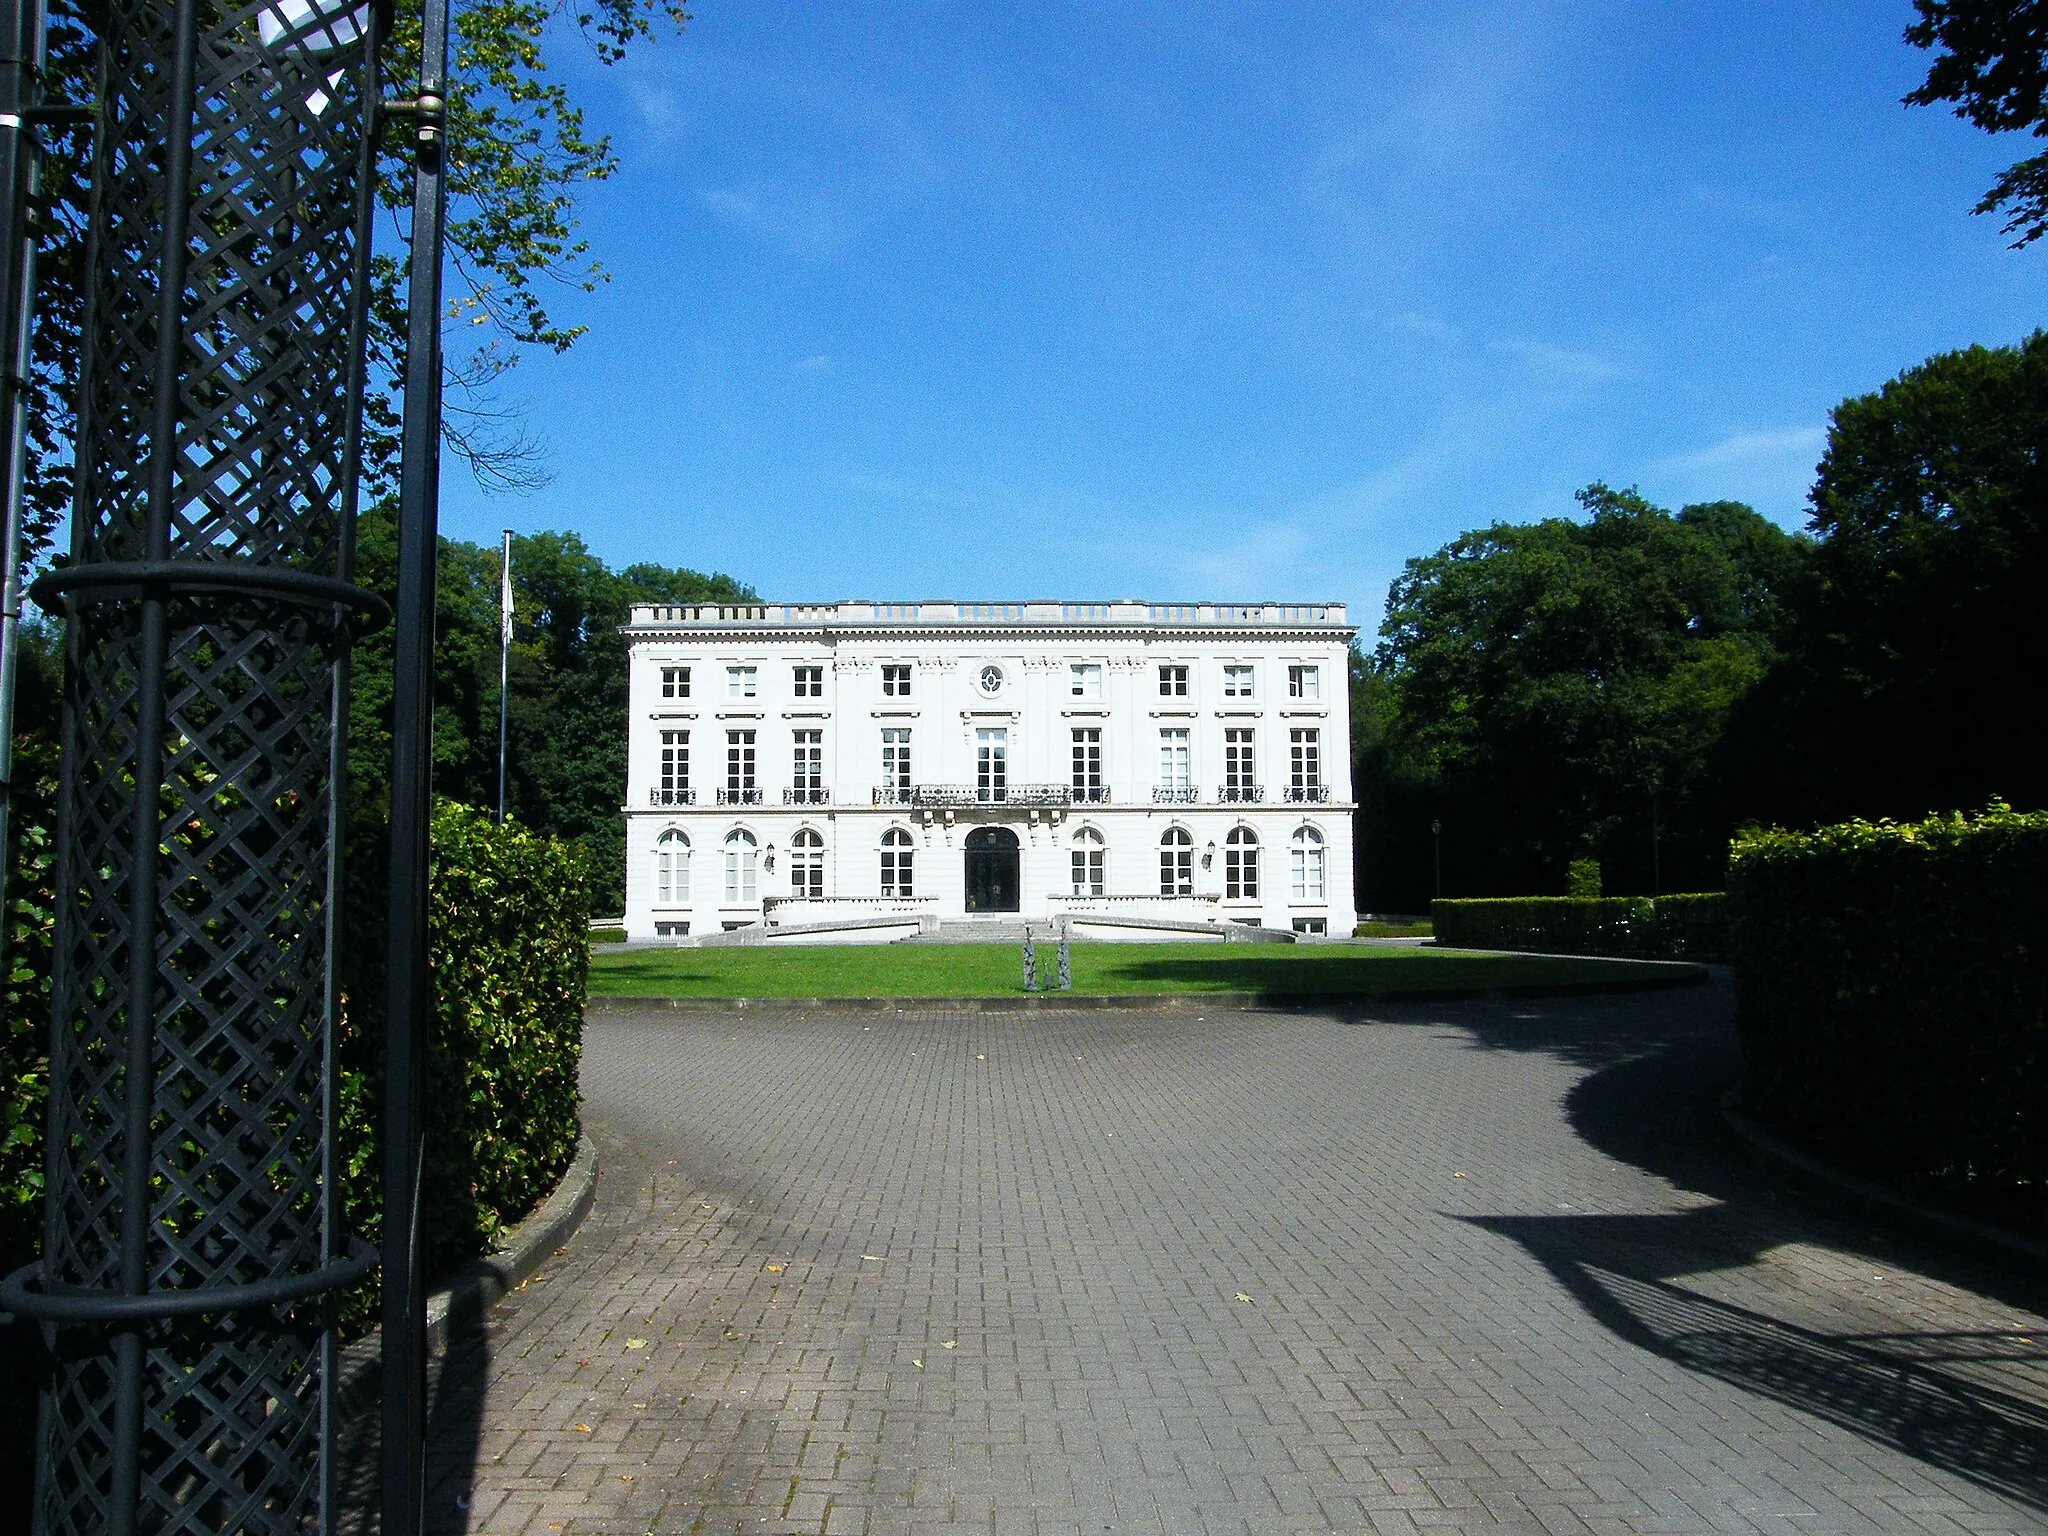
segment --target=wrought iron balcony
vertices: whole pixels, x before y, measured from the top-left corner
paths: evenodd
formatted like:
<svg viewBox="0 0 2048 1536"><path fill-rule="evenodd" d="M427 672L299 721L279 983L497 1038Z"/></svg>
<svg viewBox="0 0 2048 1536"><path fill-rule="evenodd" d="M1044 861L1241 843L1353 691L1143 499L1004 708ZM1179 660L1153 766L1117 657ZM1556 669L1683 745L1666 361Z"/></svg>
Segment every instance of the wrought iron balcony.
<svg viewBox="0 0 2048 1536"><path fill-rule="evenodd" d="M1314 784L1287 786L1283 791L1283 796L1286 801L1294 803L1327 803L1331 797L1328 785Z"/></svg>
<svg viewBox="0 0 2048 1536"><path fill-rule="evenodd" d="M919 807L954 808L999 805L1027 808L1060 808L1072 804L1076 793L1065 784L1005 784L986 785L918 784L909 791L910 803ZM902 793L895 790L878 790L877 795Z"/></svg>
<svg viewBox="0 0 2048 1536"><path fill-rule="evenodd" d="M913 791L909 785L886 785L872 788L872 804L878 807L887 806L910 806L913 801Z"/></svg>
<svg viewBox="0 0 2048 1536"><path fill-rule="evenodd" d="M976 789L969 785L917 784L910 791L912 804L922 807L970 807L978 803Z"/></svg>
<svg viewBox="0 0 2048 1536"><path fill-rule="evenodd" d="M1074 790L1067 784L1026 784L1007 786L1007 804L1035 808L1057 808L1069 806L1074 800Z"/></svg>
<svg viewBox="0 0 2048 1536"><path fill-rule="evenodd" d="M1199 791L1195 785L1163 785L1154 787L1152 797L1154 804L1196 804L1199 800Z"/></svg>
<svg viewBox="0 0 2048 1536"><path fill-rule="evenodd" d="M830 790L820 787L790 787L783 790L783 803L787 805L827 805L831 802Z"/></svg>
<svg viewBox="0 0 2048 1536"><path fill-rule="evenodd" d="M691 805L695 803L696 794L694 789L688 787L676 788L657 788L650 789L650 804L657 807Z"/></svg>
<svg viewBox="0 0 2048 1536"><path fill-rule="evenodd" d="M764 801L763 791L756 787L720 787L717 792L717 803L721 805L761 805Z"/></svg>
<svg viewBox="0 0 2048 1536"><path fill-rule="evenodd" d="M1072 804L1108 804L1111 800L1111 794L1108 785L1082 786L1072 786L1071 793Z"/></svg>
<svg viewBox="0 0 2048 1536"><path fill-rule="evenodd" d="M1262 803L1264 799L1264 786L1239 784L1234 786L1226 785L1218 788L1217 804L1255 804Z"/></svg>

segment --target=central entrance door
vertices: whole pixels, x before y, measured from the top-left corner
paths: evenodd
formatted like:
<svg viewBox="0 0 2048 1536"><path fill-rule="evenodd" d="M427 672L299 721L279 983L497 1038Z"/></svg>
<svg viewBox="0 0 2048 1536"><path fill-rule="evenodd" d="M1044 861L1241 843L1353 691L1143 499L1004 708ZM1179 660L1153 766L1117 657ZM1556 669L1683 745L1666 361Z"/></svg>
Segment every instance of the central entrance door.
<svg viewBox="0 0 2048 1536"><path fill-rule="evenodd" d="M1020 848L1016 835L1006 828L985 825L970 832L965 841L965 908L967 912L1017 912L1021 910Z"/></svg>

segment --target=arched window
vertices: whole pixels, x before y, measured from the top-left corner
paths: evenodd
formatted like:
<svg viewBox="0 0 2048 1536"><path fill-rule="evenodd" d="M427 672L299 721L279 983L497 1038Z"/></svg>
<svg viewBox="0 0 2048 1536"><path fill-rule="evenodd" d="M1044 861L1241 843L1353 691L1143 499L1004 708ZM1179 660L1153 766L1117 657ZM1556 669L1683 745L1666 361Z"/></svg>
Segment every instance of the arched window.
<svg viewBox="0 0 2048 1536"><path fill-rule="evenodd" d="M686 904L689 898L689 867L690 845L686 836L679 829L669 828L657 837L655 866L656 880L655 904L664 906Z"/></svg>
<svg viewBox="0 0 2048 1536"><path fill-rule="evenodd" d="M756 839L748 831L736 829L727 836L724 846L725 862L725 900L729 903L751 903L758 899L758 849Z"/></svg>
<svg viewBox="0 0 2048 1536"><path fill-rule="evenodd" d="M1105 842L1101 833L1085 826L1075 833L1072 844L1071 861L1073 894L1077 896L1101 896L1105 894Z"/></svg>
<svg viewBox="0 0 2048 1536"><path fill-rule="evenodd" d="M1175 826L1168 829L1161 841L1159 850L1160 894L1164 896L1189 896L1193 894L1193 838L1187 829Z"/></svg>
<svg viewBox="0 0 2048 1536"><path fill-rule="evenodd" d="M1225 862L1225 899L1258 898L1258 867L1259 849L1256 835L1249 827L1239 826L1231 830L1226 839Z"/></svg>
<svg viewBox="0 0 2048 1536"><path fill-rule="evenodd" d="M821 899L824 893L824 847L821 835L813 829L798 830L792 841L791 864L792 894L799 898Z"/></svg>
<svg viewBox="0 0 2048 1536"><path fill-rule="evenodd" d="M1295 832L1291 841L1292 896L1297 899L1322 900L1325 895L1325 849L1323 836L1315 828L1304 826Z"/></svg>
<svg viewBox="0 0 2048 1536"><path fill-rule="evenodd" d="M913 841L908 831L893 827L884 833L880 855L881 893L884 897L909 898L913 895Z"/></svg>

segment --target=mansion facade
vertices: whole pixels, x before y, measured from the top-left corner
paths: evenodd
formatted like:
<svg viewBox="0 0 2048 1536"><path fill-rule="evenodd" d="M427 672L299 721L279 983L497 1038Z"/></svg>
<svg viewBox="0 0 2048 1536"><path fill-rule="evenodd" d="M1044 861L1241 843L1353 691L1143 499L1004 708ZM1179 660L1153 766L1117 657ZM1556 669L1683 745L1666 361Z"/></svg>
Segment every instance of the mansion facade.
<svg viewBox="0 0 2048 1536"><path fill-rule="evenodd" d="M738 928L929 916L952 924L1105 916L1349 935L1354 924L1347 666L1352 630L1341 603L953 602L640 605L625 628L630 658L626 929L630 938L688 937Z"/></svg>

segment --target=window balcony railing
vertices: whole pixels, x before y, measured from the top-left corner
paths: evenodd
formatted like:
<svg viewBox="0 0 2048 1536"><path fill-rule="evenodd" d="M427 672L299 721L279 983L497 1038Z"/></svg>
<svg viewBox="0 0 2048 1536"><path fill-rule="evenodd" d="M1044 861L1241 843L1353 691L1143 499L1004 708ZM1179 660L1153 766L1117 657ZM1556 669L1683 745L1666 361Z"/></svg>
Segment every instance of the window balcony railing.
<svg viewBox="0 0 2048 1536"><path fill-rule="evenodd" d="M763 791L756 787L721 787L717 793L717 803L721 805L759 805L764 803Z"/></svg>
<svg viewBox="0 0 2048 1536"><path fill-rule="evenodd" d="M1198 803L1199 797L1198 787L1191 785L1163 785L1153 788L1152 797L1154 804L1183 804L1190 805Z"/></svg>
<svg viewBox="0 0 2048 1536"><path fill-rule="evenodd" d="M1111 802L1111 793L1109 787L1101 785L1086 786L1076 785L1071 788L1071 801L1075 804L1107 804Z"/></svg>
<svg viewBox="0 0 2048 1536"><path fill-rule="evenodd" d="M1066 807L1073 802L1074 792L1067 784L1024 784L1007 786L1007 803L1030 808L1053 808Z"/></svg>
<svg viewBox="0 0 2048 1536"><path fill-rule="evenodd" d="M970 807L977 803L975 787L968 785L917 784L911 788L911 804L921 807Z"/></svg>
<svg viewBox="0 0 2048 1536"><path fill-rule="evenodd" d="M1217 792L1217 804L1255 804L1262 803L1264 799L1264 786L1239 784L1220 786Z"/></svg>
<svg viewBox="0 0 2048 1536"><path fill-rule="evenodd" d="M788 805L826 805L830 803L830 790L820 787L790 787L783 790L783 804Z"/></svg>
<svg viewBox="0 0 2048 1536"><path fill-rule="evenodd" d="M907 785L886 785L874 787L872 791L872 804L877 807L896 806L910 806L913 802L913 789Z"/></svg>
<svg viewBox="0 0 2048 1536"><path fill-rule="evenodd" d="M1320 784L1299 784L1286 787L1283 792L1284 800L1293 803L1327 803L1330 798L1329 786Z"/></svg>
<svg viewBox="0 0 2048 1536"><path fill-rule="evenodd" d="M689 787L673 788L661 788L657 787L650 790L650 804L657 807L691 805L695 803L695 790Z"/></svg>

